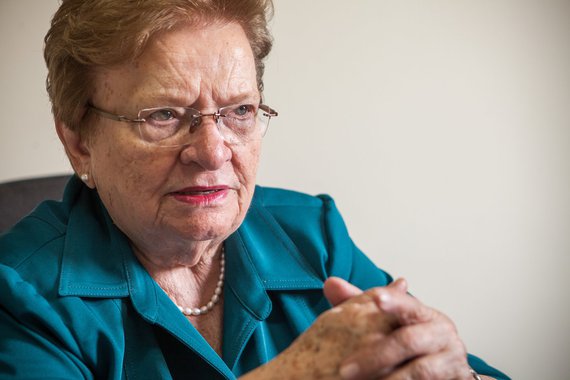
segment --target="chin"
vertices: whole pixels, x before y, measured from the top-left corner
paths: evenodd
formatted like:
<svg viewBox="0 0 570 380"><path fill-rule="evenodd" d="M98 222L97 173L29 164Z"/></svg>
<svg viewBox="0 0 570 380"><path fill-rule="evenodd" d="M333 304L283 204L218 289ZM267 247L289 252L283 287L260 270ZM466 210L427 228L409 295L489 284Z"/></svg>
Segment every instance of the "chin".
<svg viewBox="0 0 570 380"><path fill-rule="evenodd" d="M180 234L187 240L196 241L203 241L220 239L222 240L226 238L234 232L239 227L239 223L235 223L235 219L231 221L216 220L208 222L200 221L200 223L192 223L192 222L181 225L176 228Z"/></svg>

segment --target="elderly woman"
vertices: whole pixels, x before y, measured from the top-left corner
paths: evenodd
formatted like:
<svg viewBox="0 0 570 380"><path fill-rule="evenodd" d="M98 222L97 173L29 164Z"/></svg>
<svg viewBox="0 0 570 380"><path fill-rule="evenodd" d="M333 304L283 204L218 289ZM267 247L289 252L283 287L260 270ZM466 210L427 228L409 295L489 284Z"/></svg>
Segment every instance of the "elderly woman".
<svg viewBox="0 0 570 380"><path fill-rule="evenodd" d="M58 134L77 176L69 181L62 202L45 202L0 239L0 378L115 379L222 378L269 379L469 379L484 374L498 378L506 377L467 353L450 319L408 295L405 280L394 281L369 261L352 243L333 201L327 196L314 197L289 191L254 186L263 134L277 112L263 102L263 60L272 47L266 19L273 9L270 0L92 0L63 0L45 40L45 57L49 71L47 82Z"/></svg>

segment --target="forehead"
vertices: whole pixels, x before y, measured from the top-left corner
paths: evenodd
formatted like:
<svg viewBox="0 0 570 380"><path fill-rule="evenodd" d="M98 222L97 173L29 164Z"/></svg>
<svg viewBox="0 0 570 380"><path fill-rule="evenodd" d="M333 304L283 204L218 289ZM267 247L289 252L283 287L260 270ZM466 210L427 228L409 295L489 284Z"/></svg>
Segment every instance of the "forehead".
<svg viewBox="0 0 570 380"><path fill-rule="evenodd" d="M173 29L159 34L150 39L143 53L136 60L115 67L99 69L95 76L95 91L94 98L107 103L118 98L134 103L139 106L154 106L159 102L177 105L190 105L198 102L220 104L240 97L257 95L256 71L254 57L248 40L241 26L236 23L216 23L198 27L182 24Z"/></svg>

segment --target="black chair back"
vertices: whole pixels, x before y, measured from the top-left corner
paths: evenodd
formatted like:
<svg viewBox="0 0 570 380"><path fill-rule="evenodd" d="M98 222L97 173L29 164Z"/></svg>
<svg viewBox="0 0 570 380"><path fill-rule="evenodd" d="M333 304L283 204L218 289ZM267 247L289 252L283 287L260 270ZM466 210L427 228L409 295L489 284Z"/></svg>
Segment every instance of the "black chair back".
<svg viewBox="0 0 570 380"><path fill-rule="evenodd" d="M28 214L42 201L50 199L57 200L61 200L64 188L71 175L62 175L36 178L0 183L0 233L7 230Z"/></svg>

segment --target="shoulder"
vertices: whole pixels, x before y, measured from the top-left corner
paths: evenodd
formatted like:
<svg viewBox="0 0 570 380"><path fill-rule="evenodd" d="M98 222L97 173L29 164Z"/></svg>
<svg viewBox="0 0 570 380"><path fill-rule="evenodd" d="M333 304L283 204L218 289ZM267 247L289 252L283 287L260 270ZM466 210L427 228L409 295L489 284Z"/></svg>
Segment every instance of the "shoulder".
<svg viewBox="0 0 570 380"><path fill-rule="evenodd" d="M66 229L65 222L56 215L61 211L60 206L54 202L40 204L30 215L24 218L0 237L0 288L3 289L0 296L0 302L10 315L19 320L28 316L34 315L41 310L44 320L48 314L50 319L58 320L54 318L49 295L57 295L61 265L65 243ZM8 322L0 317L0 329ZM33 310L29 309L28 305L34 305Z"/></svg>
<svg viewBox="0 0 570 380"><path fill-rule="evenodd" d="M63 240L66 233L66 215L60 202L51 201L47 201L42 203L29 215L25 217L9 230L4 233L0 238L0 263L13 267L18 267L41 251L54 249L60 250L64 244L58 244L58 241Z"/></svg>
<svg viewBox="0 0 570 380"><path fill-rule="evenodd" d="M250 213L262 218L271 215L281 226L287 230L301 230L317 232L326 234L326 226L330 224L331 219L342 221L332 198L327 194L311 195L296 191L276 188L257 186L255 192ZM336 227L341 227L344 233L344 223ZM334 217L338 214L338 218Z"/></svg>
<svg viewBox="0 0 570 380"><path fill-rule="evenodd" d="M327 195L310 195L297 191L257 186L254 198L246 219L246 224L250 226L257 225L255 235L269 237L275 242L282 242L281 246L288 246L290 251L298 252L296 255L310 262L314 268L326 278L329 271L325 269L335 256L341 256L347 259L352 257L353 245L345 225L331 197Z"/></svg>
<svg viewBox="0 0 570 380"><path fill-rule="evenodd" d="M304 209L311 210L317 209L324 212L331 208L336 208L335 202L331 196L327 194L310 195L299 191L270 187L256 186L253 202L255 204L268 209L285 211L290 210L298 213Z"/></svg>
<svg viewBox="0 0 570 380"><path fill-rule="evenodd" d="M252 204L253 208L260 207L266 210L279 220L284 220L293 219L295 225L305 225L313 223L317 223L324 227L332 227L333 231L328 231L338 233L339 229L344 233L348 234L342 218L333 198L327 194L323 194L311 195L297 191L277 188L257 186L255 192Z"/></svg>
<svg viewBox="0 0 570 380"><path fill-rule="evenodd" d="M17 267L42 251L48 249L52 251L58 251L63 249L63 241L68 232L70 216L76 205L83 186L77 178L71 177L65 189L62 201L45 201L41 203L28 215L7 231L0 235L0 263L14 267ZM53 261L53 255L48 259ZM59 245L54 243L61 241ZM48 254L43 256L47 258Z"/></svg>
<svg viewBox="0 0 570 380"><path fill-rule="evenodd" d="M69 217L74 205L78 189L76 189L71 180L67 187L62 201L45 201L41 203L28 215L7 231L0 236L0 265L3 269L2 276L18 278L20 282L27 282L32 286L37 287L37 292L53 292L57 286L63 254L69 229Z"/></svg>
<svg viewBox="0 0 570 380"><path fill-rule="evenodd" d="M364 289L374 286L381 286L391 281L391 277L380 269L361 252L351 239L347 226L332 197L326 194L310 195L295 191L257 186L253 203L247 218L260 220L263 227L258 230L260 235L271 229L269 235L276 239L287 239L311 265L314 269L324 277L335 276L343 278Z"/></svg>

